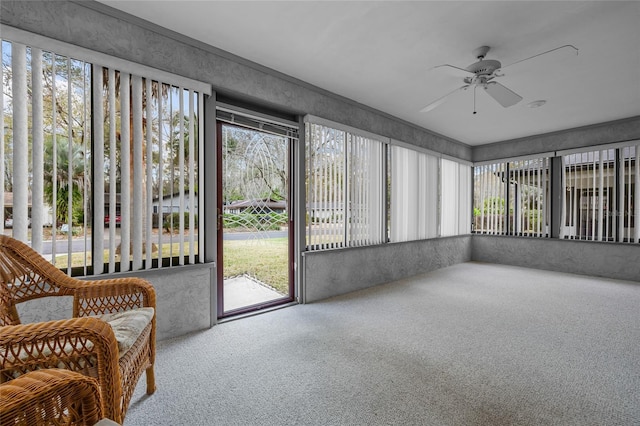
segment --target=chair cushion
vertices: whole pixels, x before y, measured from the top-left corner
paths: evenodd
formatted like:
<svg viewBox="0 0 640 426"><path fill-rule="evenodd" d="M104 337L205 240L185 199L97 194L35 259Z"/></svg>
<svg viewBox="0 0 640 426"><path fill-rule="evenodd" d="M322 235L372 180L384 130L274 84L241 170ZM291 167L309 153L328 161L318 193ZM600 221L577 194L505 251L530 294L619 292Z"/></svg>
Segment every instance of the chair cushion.
<svg viewBox="0 0 640 426"><path fill-rule="evenodd" d="M118 344L119 358L123 357L136 341L146 326L150 323L154 314L154 308L148 307L142 307L121 312L99 315L94 317L102 319L111 326ZM27 345L26 347L22 347L19 352L17 358L23 361L41 356L50 357L53 353L51 349L48 345ZM75 345L67 342L62 349L67 354L71 354L77 349L81 348L80 341ZM8 352L5 357L10 363L14 362L16 358L12 352ZM80 368L84 368L86 362L82 359L78 361ZM89 348L93 347L92 342L87 342L85 347ZM60 368L67 368L62 361L58 366ZM18 377L21 374L15 371L14 378ZM94 360L89 363L93 364Z"/></svg>
<svg viewBox="0 0 640 426"><path fill-rule="evenodd" d="M120 312L100 315L96 317L101 319L108 323L113 329L118 344L119 356L120 358L131 348L147 325L151 322L154 314L154 308L148 307L144 307Z"/></svg>

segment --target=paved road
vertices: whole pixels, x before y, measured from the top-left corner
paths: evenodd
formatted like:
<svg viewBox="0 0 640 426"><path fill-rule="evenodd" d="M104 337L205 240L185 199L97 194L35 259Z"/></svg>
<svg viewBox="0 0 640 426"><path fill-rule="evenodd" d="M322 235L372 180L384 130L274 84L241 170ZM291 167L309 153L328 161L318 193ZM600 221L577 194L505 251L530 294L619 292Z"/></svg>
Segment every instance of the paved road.
<svg viewBox="0 0 640 426"><path fill-rule="evenodd" d="M227 232L223 233L223 240L245 240L249 239L274 238L286 238L288 235L288 231L268 231L257 233L258 234L247 232Z"/></svg>
<svg viewBox="0 0 640 426"><path fill-rule="evenodd" d="M92 242L90 238L85 242L85 240L81 238L76 238L71 241L72 247L72 252L81 252L85 251L85 244L88 251L90 251ZM228 233L224 233L223 236L224 240L245 240L255 238L255 234L246 232L232 232ZM288 236L288 231L267 231L259 234L259 238L284 238ZM65 254L68 250L68 240L56 240L56 254ZM52 255L52 241L45 241L43 244L42 254L47 255ZM163 242L168 243L170 240L170 235L163 235ZM119 234L116 238L116 245L119 244L120 239ZM104 244L106 248L108 245L108 238L106 238ZM177 237L173 235L173 241L177 243ZM153 240L157 243L157 235Z"/></svg>

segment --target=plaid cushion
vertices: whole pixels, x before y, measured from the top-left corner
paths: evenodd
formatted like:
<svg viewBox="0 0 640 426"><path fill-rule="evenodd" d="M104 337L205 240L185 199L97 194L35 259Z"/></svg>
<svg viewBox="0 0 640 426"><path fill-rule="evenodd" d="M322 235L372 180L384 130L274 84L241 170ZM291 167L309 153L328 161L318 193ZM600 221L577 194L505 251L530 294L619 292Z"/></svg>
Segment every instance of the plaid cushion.
<svg viewBox="0 0 640 426"><path fill-rule="evenodd" d="M154 313L154 308L148 307L133 309L121 312L101 315L96 317L108 322L113 330L118 343L119 357L122 357L131 347L136 341L144 329L152 320Z"/></svg>

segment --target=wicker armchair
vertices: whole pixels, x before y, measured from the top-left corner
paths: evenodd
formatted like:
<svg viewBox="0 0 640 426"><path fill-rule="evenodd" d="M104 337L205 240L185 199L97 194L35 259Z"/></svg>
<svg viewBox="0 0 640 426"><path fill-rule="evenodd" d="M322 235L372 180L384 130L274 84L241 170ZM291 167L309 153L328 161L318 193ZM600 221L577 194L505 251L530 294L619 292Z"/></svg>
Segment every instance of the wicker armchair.
<svg viewBox="0 0 640 426"><path fill-rule="evenodd" d="M94 426L102 417L102 409L99 388L96 380L75 372L59 369L47 369L27 373L12 381L0 384L0 425L25 426L54 425L85 426Z"/></svg>
<svg viewBox="0 0 640 426"><path fill-rule="evenodd" d="M156 319L155 310L156 300L154 288L147 281L137 278L125 278L85 281L69 277L43 258L26 244L9 237L0 235L0 383L9 381L33 370L52 368L68 369L96 378L100 388L103 415L119 423L123 422L132 394L141 375L146 369L147 395L156 391L154 374ZM16 307L18 303L41 297L73 295L73 318L21 325Z"/></svg>

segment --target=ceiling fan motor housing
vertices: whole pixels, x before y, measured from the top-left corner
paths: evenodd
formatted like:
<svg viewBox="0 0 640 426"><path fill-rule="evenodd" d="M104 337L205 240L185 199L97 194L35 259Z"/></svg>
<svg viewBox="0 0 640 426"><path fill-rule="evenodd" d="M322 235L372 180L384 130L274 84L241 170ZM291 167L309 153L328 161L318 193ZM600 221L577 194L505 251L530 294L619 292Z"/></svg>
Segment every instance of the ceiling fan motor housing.
<svg viewBox="0 0 640 426"><path fill-rule="evenodd" d="M486 76L490 75L497 69L501 68L501 62L496 60L489 59L488 61L483 59L468 66L466 70L477 75L478 76L482 75Z"/></svg>

